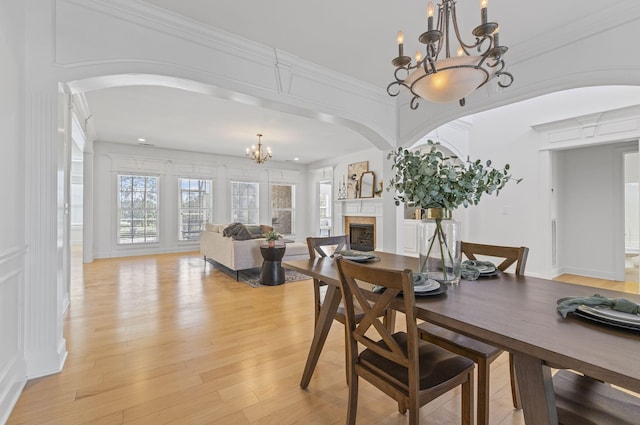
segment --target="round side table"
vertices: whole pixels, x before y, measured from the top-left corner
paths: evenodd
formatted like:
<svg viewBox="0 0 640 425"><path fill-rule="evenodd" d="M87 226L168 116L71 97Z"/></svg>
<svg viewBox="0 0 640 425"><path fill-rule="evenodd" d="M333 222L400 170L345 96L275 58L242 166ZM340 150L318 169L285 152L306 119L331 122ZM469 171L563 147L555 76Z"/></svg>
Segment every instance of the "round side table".
<svg viewBox="0 0 640 425"><path fill-rule="evenodd" d="M261 269L260 278L260 284L270 286L283 284L285 281L284 269L282 268L281 261L284 255L286 247L285 245L277 245L273 247L266 245L260 245L260 251L264 261Z"/></svg>

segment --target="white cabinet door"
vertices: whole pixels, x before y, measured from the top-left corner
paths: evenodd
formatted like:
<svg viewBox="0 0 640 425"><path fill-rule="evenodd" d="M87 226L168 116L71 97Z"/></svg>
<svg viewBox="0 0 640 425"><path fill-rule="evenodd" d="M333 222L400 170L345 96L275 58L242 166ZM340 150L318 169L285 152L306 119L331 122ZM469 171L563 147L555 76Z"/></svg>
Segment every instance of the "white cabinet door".
<svg viewBox="0 0 640 425"><path fill-rule="evenodd" d="M404 222L403 232L404 236L404 255L417 256L418 254L418 221L414 220L406 219Z"/></svg>

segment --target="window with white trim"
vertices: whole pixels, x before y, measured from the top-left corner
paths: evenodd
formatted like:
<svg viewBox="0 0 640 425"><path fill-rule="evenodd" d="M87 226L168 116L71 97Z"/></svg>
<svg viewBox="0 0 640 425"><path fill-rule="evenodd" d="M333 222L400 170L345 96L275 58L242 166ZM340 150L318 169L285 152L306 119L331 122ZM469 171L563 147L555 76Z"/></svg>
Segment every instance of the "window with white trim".
<svg viewBox="0 0 640 425"><path fill-rule="evenodd" d="M231 221L245 224L259 224L259 183L255 182L249 182L231 181Z"/></svg>
<svg viewBox="0 0 640 425"><path fill-rule="evenodd" d="M117 239L119 244L157 243L158 239L158 177L141 175L118 175L118 216Z"/></svg>
<svg viewBox="0 0 640 425"><path fill-rule="evenodd" d="M204 179L184 178L178 178L178 203L179 201L178 210L178 239L182 241L195 241L199 240L200 232L204 230L205 224L210 221L212 208L212 197L211 193L212 181Z"/></svg>
<svg viewBox="0 0 640 425"><path fill-rule="evenodd" d="M295 233L295 185L291 184L271 184L271 203L272 225L275 231L284 235L291 235Z"/></svg>

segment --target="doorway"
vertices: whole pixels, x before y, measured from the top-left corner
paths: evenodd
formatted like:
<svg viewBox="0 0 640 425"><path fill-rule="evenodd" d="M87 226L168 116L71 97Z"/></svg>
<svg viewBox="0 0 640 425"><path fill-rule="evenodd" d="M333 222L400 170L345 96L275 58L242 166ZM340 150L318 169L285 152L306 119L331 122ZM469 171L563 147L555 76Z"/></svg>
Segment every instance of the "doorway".
<svg viewBox="0 0 640 425"><path fill-rule="evenodd" d="M332 187L333 185L331 180L322 180L319 185L319 198L318 202L319 208L319 223L318 236L331 236L332 224L332 206L331 202L332 196Z"/></svg>
<svg viewBox="0 0 640 425"><path fill-rule="evenodd" d="M625 250L624 254L625 270L625 281L638 282L640 277L638 271L638 260L640 253L640 172L639 152L623 152L624 180L624 238Z"/></svg>

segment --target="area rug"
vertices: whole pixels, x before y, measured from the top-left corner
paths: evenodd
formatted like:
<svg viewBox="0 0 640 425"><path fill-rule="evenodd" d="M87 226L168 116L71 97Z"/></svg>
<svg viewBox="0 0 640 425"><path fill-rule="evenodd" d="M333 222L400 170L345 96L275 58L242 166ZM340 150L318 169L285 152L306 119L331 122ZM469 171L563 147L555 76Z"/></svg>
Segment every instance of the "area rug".
<svg viewBox="0 0 640 425"><path fill-rule="evenodd" d="M238 274L239 281L245 283L254 288L266 286L260 284L260 268L256 268L252 269L240 270ZM284 269L285 275L285 283L309 279L312 278L308 276L288 269ZM228 268L209 259L206 260L215 268L224 272L234 279L236 278L236 272Z"/></svg>

